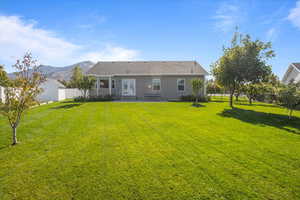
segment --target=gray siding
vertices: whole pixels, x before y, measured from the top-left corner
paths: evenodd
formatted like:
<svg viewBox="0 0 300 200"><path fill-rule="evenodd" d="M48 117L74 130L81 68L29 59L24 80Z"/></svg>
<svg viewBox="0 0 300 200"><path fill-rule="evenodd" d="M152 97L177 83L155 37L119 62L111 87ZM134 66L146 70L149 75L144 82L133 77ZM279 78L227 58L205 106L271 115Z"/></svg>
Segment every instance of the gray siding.
<svg viewBox="0 0 300 200"><path fill-rule="evenodd" d="M191 95L192 91L191 80L195 78L201 78L205 81L204 75L199 76L195 75L191 76L126 76L112 77L115 81L115 89L112 88L112 95L118 98L122 98L122 79L136 79L136 96L135 96L137 100L144 100L154 98L158 98L161 100L165 100L178 99L184 95ZM160 91L153 91L152 86L152 79L161 79L161 87ZM185 79L185 91L178 91L177 86L177 79ZM98 88L98 95L105 95L109 94L109 89L105 88ZM95 86L90 92L91 96L97 96L97 91ZM146 96L153 95L151 94L159 95L159 97L144 97ZM202 96L206 95L205 94L205 90L203 88L202 92ZM100 78L103 79L109 79L107 78Z"/></svg>

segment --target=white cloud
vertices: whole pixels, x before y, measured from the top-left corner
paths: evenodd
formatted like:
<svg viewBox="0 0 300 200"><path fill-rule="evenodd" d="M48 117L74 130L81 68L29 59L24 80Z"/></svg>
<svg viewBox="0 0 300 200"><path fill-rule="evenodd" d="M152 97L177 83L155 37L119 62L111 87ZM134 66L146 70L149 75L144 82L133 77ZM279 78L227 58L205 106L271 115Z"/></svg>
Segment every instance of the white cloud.
<svg viewBox="0 0 300 200"><path fill-rule="evenodd" d="M135 59L138 55L138 51L124 48L117 45L105 45L103 49L97 48L88 51L86 46L75 44L57 36L54 32L42 29L37 27L37 23L32 21L26 22L21 18L17 16L0 16L0 63L9 65L14 63L16 59L21 57L26 51L30 51L38 59L40 63L62 66L83 60L88 60L90 59L94 61L103 60L128 60Z"/></svg>
<svg viewBox="0 0 300 200"><path fill-rule="evenodd" d="M268 41L272 41L276 39L278 32L276 28L274 27L270 28L266 33L266 36Z"/></svg>
<svg viewBox="0 0 300 200"><path fill-rule="evenodd" d="M242 18L241 15L240 7L236 5L224 4L222 4L218 9L214 18L216 21L215 25L217 29L219 29L224 32L227 32L233 29L237 26L238 26L241 19Z"/></svg>
<svg viewBox="0 0 300 200"><path fill-rule="evenodd" d="M292 22L292 24L299 28L300 28L300 0L296 3L296 7L291 9L287 18Z"/></svg>
<svg viewBox="0 0 300 200"><path fill-rule="evenodd" d="M117 61L121 61L134 60L137 58L138 54L139 53L135 50L132 50L108 44L109 45L106 45L104 49L100 51L90 52L86 53L81 56L81 60L90 60L95 62L98 61L110 61L112 60Z"/></svg>

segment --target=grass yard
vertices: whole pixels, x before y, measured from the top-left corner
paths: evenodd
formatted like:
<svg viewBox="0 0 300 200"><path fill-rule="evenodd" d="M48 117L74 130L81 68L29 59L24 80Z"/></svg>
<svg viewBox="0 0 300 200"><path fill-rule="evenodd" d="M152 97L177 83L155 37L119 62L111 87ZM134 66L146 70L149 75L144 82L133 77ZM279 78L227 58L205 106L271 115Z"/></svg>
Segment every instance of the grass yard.
<svg viewBox="0 0 300 200"><path fill-rule="evenodd" d="M10 129L5 119L0 117L0 200L23 199L45 200L82 199L103 199L107 200L136 199L182 200L193 199L278 199L286 200L300 199L300 111L295 112L293 121L287 121L287 110L275 106L261 103L250 106L246 102L242 102L232 111L228 106L228 102L216 102L202 103L203 107L192 107L190 103L141 103L101 102L83 103L65 102L51 104L32 109L25 117L17 131L21 144L14 147L10 146Z"/></svg>

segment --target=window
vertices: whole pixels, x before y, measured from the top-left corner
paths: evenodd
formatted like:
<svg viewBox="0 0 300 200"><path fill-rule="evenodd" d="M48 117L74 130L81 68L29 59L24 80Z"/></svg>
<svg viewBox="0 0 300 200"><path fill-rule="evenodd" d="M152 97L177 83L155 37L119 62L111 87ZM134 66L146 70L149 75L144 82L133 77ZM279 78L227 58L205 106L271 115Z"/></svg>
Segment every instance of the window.
<svg viewBox="0 0 300 200"><path fill-rule="evenodd" d="M109 82L108 80L100 80L100 88L108 88Z"/></svg>
<svg viewBox="0 0 300 200"><path fill-rule="evenodd" d="M160 79L152 79L152 90L155 91L160 91L161 85Z"/></svg>
<svg viewBox="0 0 300 200"><path fill-rule="evenodd" d="M115 81L116 80L112 79L112 88L115 88Z"/></svg>
<svg viewBox="0 0 300 200"><path fill-rule="evenodd" d="M184 91L185 89L185 79L177 79L177 87L178 91Z"/></svg>

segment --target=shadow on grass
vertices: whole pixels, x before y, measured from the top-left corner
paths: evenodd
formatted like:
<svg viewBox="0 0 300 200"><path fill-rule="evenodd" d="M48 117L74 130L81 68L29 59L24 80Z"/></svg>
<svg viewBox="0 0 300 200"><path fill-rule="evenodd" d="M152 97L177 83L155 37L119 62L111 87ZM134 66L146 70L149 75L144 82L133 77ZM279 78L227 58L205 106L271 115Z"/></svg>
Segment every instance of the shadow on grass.
<svg viewBox="0 0 300 200"><path fill-rule="evenodd" d="M50 108L52 109L69 109L80 106L82 104L74 103L72 104L63 105L54 107Z"/></svg>
<svg viewBox="0 0 300 200"><path fill-rule="evenodd" d="M67 103L77 103L73 100L68 100L66 101L61 101L60 103L66 104Z"/></svg>
<svg viewBox="0 0 300 200"><path fill-rule="evenodd" d="M238 108L235 108L231 109L226 109L221 113L219 113L220 116L225 117L235 118L245 122L260 125L272 126L295 134L300 134L300 118L296 117L294 117L290 120L288 119L288 115L275 114L271 113L260 112L251 110L246 110Z"/></svg>
<svg viewBox="0 0 300 200"><path fill-rule="evenodd" d="M240 105L251 106L255 106L270 107L280 107L278 105L266 104L254 103L252 104L240 102L235 102L236 105Z"/></svg>
<svg viewBox="0 0 300 200"><path fill-rule="evenodd" d="M207 107L205 105L199 104L193 104L190 106L198 108L201 107Z"/></svg>

